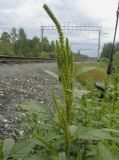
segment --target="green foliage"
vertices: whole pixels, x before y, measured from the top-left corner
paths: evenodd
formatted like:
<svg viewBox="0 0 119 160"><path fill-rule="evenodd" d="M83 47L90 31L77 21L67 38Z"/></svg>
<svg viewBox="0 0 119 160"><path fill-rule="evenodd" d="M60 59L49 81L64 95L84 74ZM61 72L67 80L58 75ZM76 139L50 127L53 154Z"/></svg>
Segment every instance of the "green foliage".
<svg viewBox="0 0 119 160"><path fill-rule="evenodd" d="M54 52L55 50L55 45L54 41L51 41L50 50L50 52Z"/></svg>
<svg viewBox="0 0 119 160"><path fill-rule="evenodd" d="M13 44L14 50L14 54L17 54L17 48L16 43L18 39L18 36L16 28L12 28L10 35L11 43Z"/></svg>
<svg viewBox="0 0 119 160"><path fill-rule="evenodd" d="M9 33L5 32L3 32L1 38L1 39L3 42L7 42L10 43L10 37Z"/></svg>
<svg viewBox="0 0 119 160"><path fill-rule="evenodd" d="M12 149L15 144L15 142L12 138L8 138L4 140L3 147L3 154L5 159L7 159L10 155Z"/></svg>
<svg viewBox="0 0 119 160"><path fill-rule="evenodd" d="M71 118L70 119L71 113L73 100L73 96L72 92L73 88L73 58L71 50L69 46L68 38L64 44L64 38L62 30L60 25L56 18L53 14L51 10L49 9L47 5L44 5L44 8L48 14L55 24L58 32L59 34L59 41L56 41L56 50L57 64L59 72L60 80L61 78L62 89L62 93L64 101L64 105L63 107L60 107L60 105L56 98L55 94L53 94L53 98L54 104L58 113L58 118L59 124L60 124L62 128L64 133L65 153L67 155L69 155L70 147L70 135L68 125L70 124ZM64 110L63 108L64 107Z"/></svg>
<svg viewBox="0 0 119 160"><path fill-rule="evenodd" d="M10 35L10 38L13 44L15 44L17 40L18 36L16 28L12 28Z"/></svg>
<svg viewBox="0 0 119 160"><path fill-rule="evenodd" d="M119 51L119 43L118 41L115 45L115 50L118 51Z"/></svg>
<svg viewBox="0 0 119 160"><path fill-rule="evenodd" d="M35 57L39 57L40 55L40 39L36 36L34 37L33 37L32 41L31 54L32 55Z"/></svg>
<svg viewBox="0 0 119 160"><path fill-rule="evenodd" d="M50 58L56 58L55 51L55 46L54 41L49 42L49 41L46 36L45 38L44 36L43 41L39 38L36 36L35 35L32 39L28 39L25 32L23 28L20 28L18 32L16 28L12 28L10 34L6 32L3 32L1 37L0 46L0 55L15 56L28 56L33 57ZM43 52L42 49L42 44L43 46Z"/></svg>
<svg viewBox="0 0 119 160"><path fill-rule="evenodd" d="M0 140L0 159L3 160L4 157L3 152L3 142L4 141Z"/></svg>
<svg viewBox="0 0 119 160"><path fill-rule="evenodd" d="M23 139L25 140L20 140L16 142L15 141L14 139L10 138L6 138L3 142L0 152L1 153L0 155L0 159L3 160L13 159L17 160L21 160L28 156L29 155L36 144L35 142L29 140Z"/></svg>
<svg viewBox="0 0 119 160"><path fill-rule="evenodd" d="M0 55L7 55L14 56L14 49L13 45L9 42L7 42L1 41L0 44Z"/></svg>
<svg viewBox="0 0 119 160"><path fill-rule="evenodd" d="M9 33L5 32L3 32L1 37L0 46L0 55L10 55L11 56L15 54L12 52L14 52L14 48L10 41L10 37Z"/></svg>
<svg viewBox="0 0 119 160"><path fill-rule="evenodd" d="M102 54L101 52L101 57L110 58L110 54L112 49L112 43L105 43L103 47ZM115 45L114 52L113 54L116 54L114 53L119 51L119 43L118 41Z"/></svg>
<svg viewBox="0 0 119 160"><path fill-rule="evenodd" d="M88 86L82 86L78 83L76 86L73 79L74 75L73 56L70 48L68 39L64 40L63 33L61 27L59 23L47 5L44 5L44 8L48 14L55 24L57 28L59 35L59 41L56 42L56 54L58 70L58 76L50 71L44 71L57 79L59 76L61 86L60 91L60 96L57 97L55 91L52 92L52 99L53 103L52 107L43 104L25 103L21 105L22 109L25 115L21 115L23 119L23 122L21 126L22 134L20 138L15 141L10 138L6 139L0 143L0 155L1 160L9 159L22 160L87 160L107 160L105 159L114 160L119 160L119 132L118 128L119 124L119 73L114 73L111 78L105 81L105 86L106 88L103 94L104 98L102 99L99 98L101 92L94 88L87 90ZM82 69L81 73L94 69L95 65L96 64L92 64L92 67ZM8 142L10 144L8 147Z"/></svg>
<svg viewBox="0 0 119 160"><path fill-rule="evenodd" d="M113 61L113 66L117 73L118 71L119 73L119 52L117 52L114 54Z"/></svg>
<svg viewBox="0 0 119 160"><path fill-rule="evenodd" d="M28 44L27 37L23 28L20 28L19 30L18 37L17 46L18 50L17 51L17 56L19 54L24 56L28 56L29 54L29 48Z"/></svg>
<svg viewBox="0 0 119 160"><path fill-rule="evenodd" d="M47 37L44 37L42 41L40 42L43 43L43 51L48 52L50 48L50 45L48 40Z"/></svg>
<svg viewBox="0 0 119 160"><path fill-rule="evenodd" d="M101 54L101 58L102 57L110 58L110 54L112 49L112 43L106 43L105 45L104 43L103 49Z"/></svg>
<svg viewBox="0 0 119 160"><path fill-rule="evenodd" d="M113 153L115 152L110 150L112 149L108 148L110 147L102 143L99 143L98 146L99 159L104 160L108 159L109 160L117 160L119 157L119 155L118 154L114 154L117 152Z"/></svg>

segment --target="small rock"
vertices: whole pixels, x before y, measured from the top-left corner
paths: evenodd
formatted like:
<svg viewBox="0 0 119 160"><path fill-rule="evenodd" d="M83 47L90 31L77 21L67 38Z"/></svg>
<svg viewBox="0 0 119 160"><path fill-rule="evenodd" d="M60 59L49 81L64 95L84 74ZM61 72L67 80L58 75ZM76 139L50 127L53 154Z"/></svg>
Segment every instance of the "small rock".
<svg viewBox="0 0 119 160"><path fill-rule="evenodd" d="M6 119L1 120L6 123L7 122L9 121Z"/></svg>

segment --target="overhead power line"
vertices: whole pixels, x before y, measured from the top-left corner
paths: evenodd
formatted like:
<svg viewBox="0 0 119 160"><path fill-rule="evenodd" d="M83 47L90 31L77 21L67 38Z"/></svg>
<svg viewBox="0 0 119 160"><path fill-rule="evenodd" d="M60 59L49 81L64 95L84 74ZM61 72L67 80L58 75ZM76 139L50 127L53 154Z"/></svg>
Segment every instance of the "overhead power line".
<svg viewBox="0 0 119 160"><path fill-rule="evenodd" d="M75 18L71 12L70 8L68 7L65 1L66 0L62 0L62 2L63 2L65 7L69 13L71 17L72 18L74 23L78 23L77 22Z"/></svg>
<svg viewBox="0 0 119 160"><path fill-rule="evenodd" d="M100 52L100 38L102 27L98 26L91 26L77 25L63 25L61 26L63 30L67 30L70 31L68 30L79 31L87 31L96 32L98 35L98 41L97 54L99 58ZM44 25L46 26L41 26L41 32L42 46L42 52L43 50L43 43L44 31L49 30L49 31L56 30L56 27L54 26L48 25Z"/></svg>
<svg viewBox="0 0 119 160"><path fill-rule="evenodd" d="M86 25L88 26L84 25L63 25L61 26L63 30L71 30L78 31L76 30L85 31L94 31L96 32L103 29L102 28L101 26L92 26ZM42 28L40 29L47 30L56 30L56 26L52 25L45 25L40 27Z"/></svg>

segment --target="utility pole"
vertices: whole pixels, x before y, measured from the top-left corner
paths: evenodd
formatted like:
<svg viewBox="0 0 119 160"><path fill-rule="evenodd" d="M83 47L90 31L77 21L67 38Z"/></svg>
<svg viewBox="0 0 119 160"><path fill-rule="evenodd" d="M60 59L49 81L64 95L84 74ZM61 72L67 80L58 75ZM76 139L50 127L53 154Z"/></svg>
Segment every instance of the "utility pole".
<svg viewBox="0 0 119 160"><path fill-rule="evenodd" d="M44 48L43 49L43 44L44 32L44 28L45 27L41 26L41 52L43 52Z"/></svg>
<svg viewBox="0 0 119 160"><path fill-rule="evenodd" d="M63 30L78 31L84 31L97 32L99 37L98 38L98 49L97 47L98 52L97 50L98 54L97 52L98 55L97 55L99 59L100 53L100 39L102 27L100 26L90 26L86 25L88 26L84 25L63 25L61 26ZM56 30L56 27L52 25L43 25L45 26L41 26L41 35L42 45L41 43L42 46L41 47L43 52L43 38L45 30L50 30L48 31L52 30Z"/></svg>
<svg viewBox="0 0 119 160"><path fill-rule="evenodd" d="M100 40L101 34L101 30L99 30L98 33L98 51L97 56L99 60L100 54Z"/></svg>

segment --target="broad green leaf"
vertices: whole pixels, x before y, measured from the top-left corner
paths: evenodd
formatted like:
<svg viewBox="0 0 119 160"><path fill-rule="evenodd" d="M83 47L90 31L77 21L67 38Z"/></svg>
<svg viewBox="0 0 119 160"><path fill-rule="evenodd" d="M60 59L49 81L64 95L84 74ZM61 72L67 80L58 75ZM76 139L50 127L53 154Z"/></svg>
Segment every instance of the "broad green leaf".
<svg viewBox="0 0 119 160"><path fill-rule="evenodd" d="M82 96L86 95L90 93L90 91L84 90L82 90L74 89L73 92L74 97L80 98L81 100Z"/></svg>
<svg viewBox="0 0 119 160"><path fill-rule="evenodd" d="M60 153L56 156L52 156L52 160L68 160L68 159L65 154L66 153L62 152Z"/></svg>
<svg viewBox="0 0 119 160"><path fill-rule="evenodd" d="M35 155L27 156L29 157L24 158L24 160L39 160L39 157L36 153ZM41 157L40 158L42 160L43 160Z"/></svg>
<svg viewBox="0 0 119 160"><path fill-rule="evenodd" d="M101 130L115 134L119 134L119 130L107 128L105 128L101 129Z"/></svg>
<svg viewBox="0 0 119 160"><path fill-rule="evenodd" d="M47 154L47 155L44 153L40 153L40 151L34 155L30 155L30 156L24 158L24 160L51 160L50 156Z"/></svg>
<svg viewBox="0 0 119 160"><path fill-rule="evenodd" d="M51 107L47 105L43 104L31 103L24 103L21 105L22 109L26 110L28 113L34 113L39 117L37 118L41 121L46 120L51 117L53 113Z"/></svg>
<svg viewBox="0 0 119 160"><path fill-rule="evenodd" d="M44 70L45 72L46 73L57 79L59 78L57 74L48 70Z"/></svg>
<svg viewBox="0 0 119 160"><path fill-rule="evenodd" d="M115 157L109 148L108 150L108 147L101 143L98 143L98 150L99 156L101 160L118 160L116 156Z"/></svg>
<svg viewBox="0 0 119 160"><path fill-rule="evenodd" d="M34 144L38 145L44 148L46 148L44 149L48 151L49 150L46 143L44 143L44 142L34 138L32 141L34 142Z"/></svg>
<svg viewBox="0 0 119 160"><path fill-rule="evenodd" d="M45 136L47 139L47 141L50 141L54 139L58 139L61 138L61 135L57 134L58 133L48 132Z"/></svg>
<svg viewBox="0 0 119 160"><path fill-rule="evenodd" d="M73 135L76 131L77 130L77 126L73 125L69 126L70 133Z"/></svg>
<svg viewBox="0 0 119 160"><path fill-rule="evenodd" d="M3 145L3 153L5 160L8 158L14 145L15 145L15 142L13 138L8 138L4 140Z"/></svg>
<svg viewBox="0 0 119 160"><path fill-rule="evenodd" d="M40 112L48 114L50 111L51 113L51 109L48 105L37 103L25 103L21 104L22 109L27 110L25 111L36 113L40 113Z"/></svg>
<svg viewBox="0 0 119 160"><path fill-rule="evenodd" d="M77 136L81 139L86 140L98 140L96 141L103 140L113 140L112 136L108 133L99 129L85 129L81 131L80 129L78 130L79 136Z"/></svg>
<svg viewBox="0 0 119 160"><path fill-rule="evenodd" d="M35 145L32 141L24 140L23 140L16 142L16 143L13 147L11 151L11 156L15 157L16 158L23 158L28 156L28 155L32 150Z"/></svg>
<svg viewBox="0 0 119 160"><path fill-rule="evenodd" d="M91 144L91 146L89 143L87 153L86 155L89 157L95 157L97 154L97 146Z"/></svg>
<svg viewBox="0 0 119 160"><path fill-rule="evenodd" d="M50 152L52 149L52 143L51 142L47 140L45 136L35 135L34 134L34 138L40 142L40 143L44 144L45 149L49 150Z"/></svg>

